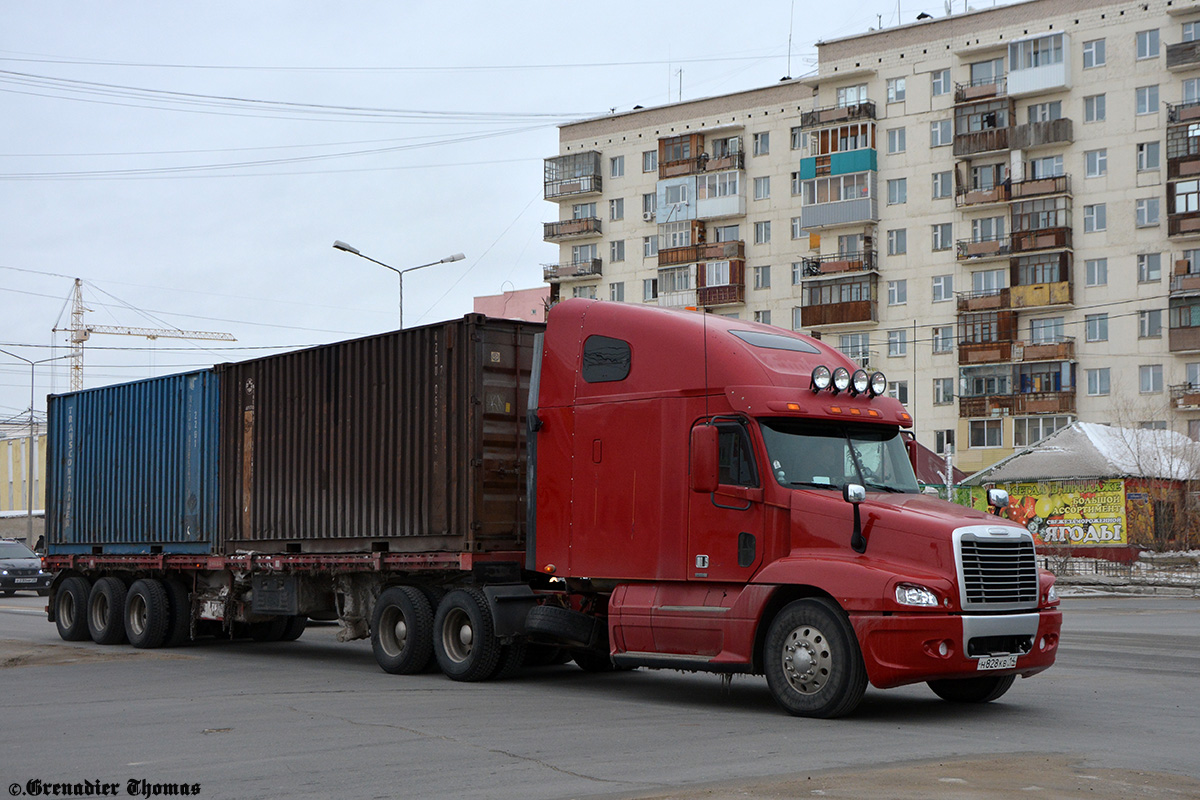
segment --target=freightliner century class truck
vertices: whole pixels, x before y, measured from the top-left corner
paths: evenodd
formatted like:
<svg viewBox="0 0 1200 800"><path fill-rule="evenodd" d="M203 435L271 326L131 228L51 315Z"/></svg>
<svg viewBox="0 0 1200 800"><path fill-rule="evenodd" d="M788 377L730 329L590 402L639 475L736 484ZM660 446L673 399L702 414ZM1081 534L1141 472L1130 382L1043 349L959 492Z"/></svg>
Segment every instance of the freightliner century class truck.
<svg viewBox="0 0 1200 800"><path fill-rule="evenodd" d="M880 689L923 681L950 702L988 702L1055 661L1062 620L1052 574L1038 568L1030 532L1006 520L921 494L902 432L913 421L885 384L821 341L780 329L701 313L570 299L551 308L546 326L476 316L167 377L50 397L47 565L58 572L47 610L63 639L158 648L208 636L295 640L310 616L337 615L340 640L370 637L378 664L389 673L417 673L435 665L454 681L481 681L510 675L525 665L572 659L585 670L652 668L764 675L777 704L793 715L835 718L856 709L869 682Z"/></svg>

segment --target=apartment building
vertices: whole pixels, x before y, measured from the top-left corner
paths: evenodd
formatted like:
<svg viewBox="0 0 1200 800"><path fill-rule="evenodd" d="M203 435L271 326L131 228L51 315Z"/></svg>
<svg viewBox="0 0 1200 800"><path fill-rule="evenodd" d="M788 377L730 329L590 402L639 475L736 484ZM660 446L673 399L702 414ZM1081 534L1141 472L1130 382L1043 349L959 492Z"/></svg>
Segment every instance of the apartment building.
<svg viewBox="0 0 1200 800"><path fill-rule="evenodd" d="M818 75L749 91L586 120L560 127L560 154L545 161L545 198L558 206L557 220L545 224L545 240L560 244L559 262L544 267L552 301L573 296L696 308L816 334L889 379L889 392L909 406L920 442L940 453L953 446L956 465L971 473L1075 420L1173 429L1200 440L1200 1L1033 0L818 43Z"/></svg>

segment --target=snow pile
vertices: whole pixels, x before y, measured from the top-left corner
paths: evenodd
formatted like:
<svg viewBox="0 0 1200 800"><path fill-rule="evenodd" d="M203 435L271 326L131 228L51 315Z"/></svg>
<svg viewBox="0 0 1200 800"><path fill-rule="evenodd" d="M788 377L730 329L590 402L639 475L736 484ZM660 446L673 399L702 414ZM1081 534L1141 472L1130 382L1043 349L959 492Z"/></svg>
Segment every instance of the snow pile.
<svg viewBox="0 0 1200 800"><path fill-rule="evenodd" d="M1115 474L1184 481L1200 478L1200 446L1185 435L1168 430L1134 429L1108 426L1094 423L1077 422L1072 425L1086 436L1099 455L1111 465Z"/></svg>

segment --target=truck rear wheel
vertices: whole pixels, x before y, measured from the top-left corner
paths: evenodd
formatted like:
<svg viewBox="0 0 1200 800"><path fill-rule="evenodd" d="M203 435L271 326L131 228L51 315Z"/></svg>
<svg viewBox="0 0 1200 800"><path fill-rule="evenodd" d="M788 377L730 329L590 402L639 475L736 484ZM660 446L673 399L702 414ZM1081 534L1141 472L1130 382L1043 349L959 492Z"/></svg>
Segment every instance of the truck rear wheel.
<svg viewBox="0 0 1200 800"><path fill-rule="evenodd" d="M433 612L427 596L417 588L409 586L393 586L383 591L376 602L372 617L371 632L372 647L377 662L384 671L393 674L415 674L424 671L433 654Z"/></svg>
<svg viewBox="0 0 1200 800"><path fill-rule="evenodd" d="M168 648L183 645L191 640L191 604L189 590L182 580L171 576L164 581L164 586L168 597L169 619L166 636L164 643Z"/></svg>
<svg viewBox="0 0 1200 800"><path fill-rule="evenodd" d="M86 578L73 576L65 579L58 589L55 601L55 619L60 638L66 641L83 641L90 638L87 619L87 612L90 584Z"/></svg>
<svg viewBox="0 0 1200 800"><path fill-rule="evenodd" d="M287 617L287 624L280 641L294 641L301 637L307 626L308 618L304 613Z"/></svg>
<svg viewBox="0 0 1200 800"><path fill-rule="evenodd" d="M132 584L126 596L124 608L124 619L125 633L129 641L134 647L147 649L160 647L165 641L170 620L169 603L166 591L161 582L151 579L139 579Z"/></svg>
<svg viewBox="0 0 1200 800"><path fill-rule="evenodd" d="M804 599L795 601L784 607L770 623L764 647L763 660L767 681L775 700L784 710L793 715L822 718L840 717L852 712L862 699L867 681L865 666L853 630L841 609L824 599Z"/></svg>
<svg viewBox="0 0 1200 800"><path fill-rule="evenodd" d="M247 629L252 641L267 643L280 641L285 633L288 622L286 617L276 617L269 620L250 624Z"/></svg>
<svg viewBox="0 0 1200 800"><path fill-rule="evenodd" d="M492 679L503 680L511 678L520 672L521 668L525 665L527 644L523 641L515 641L510 644L502 646L501 654Z"/></svg>
<svg viewBox="0 0 1200 800"><path fill-rule="evenodd" d="M993 701L1005 694L1015 681L1015 674L1006 676L994 676L963 679L952 679L928 681L927 685L941 698L950 702L961 703L984 703Z"/></svg>
<svg viewBox="0 0 1200 800"><path fill-rule="evenodd" d="M125 602L127 591L125 584L115 577L101 577L92 587L88 597L87 612L88 629L92 640L98 644L117 644L123 642L126 637L124 615Z"/></svg>
<svg viewBox="0 0 1200 800"><path fill-rule="evenodd" d="M484 681L493 675L500 657L501 644L494 634L493 622L485 596L477 589L458 589L448 593L439 604L434 624L434 649L438 665L447 676L456 681Z"/></svg>

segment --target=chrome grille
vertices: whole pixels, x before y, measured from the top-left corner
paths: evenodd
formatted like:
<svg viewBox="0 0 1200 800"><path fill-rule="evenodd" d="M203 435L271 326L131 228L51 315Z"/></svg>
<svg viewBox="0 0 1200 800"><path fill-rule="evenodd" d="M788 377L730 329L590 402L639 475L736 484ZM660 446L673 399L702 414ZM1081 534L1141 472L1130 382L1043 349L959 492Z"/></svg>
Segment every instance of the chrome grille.
<svg viewBox="0 0 1200 800"><path fill-rule="evenodd" d="M1000 609L1036 605L1038 599L1039 581L1033 541L1027 536L1016 539L992 540L966 535L960 539L960 558L964 607Z"/></svg>

